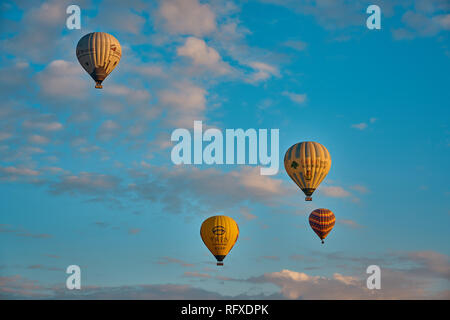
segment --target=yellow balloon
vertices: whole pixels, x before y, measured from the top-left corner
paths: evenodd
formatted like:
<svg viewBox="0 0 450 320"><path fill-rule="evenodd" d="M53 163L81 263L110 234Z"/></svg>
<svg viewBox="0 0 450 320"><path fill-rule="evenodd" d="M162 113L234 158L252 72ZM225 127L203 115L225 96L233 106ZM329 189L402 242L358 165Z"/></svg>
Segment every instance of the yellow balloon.
<svg viewBox="0 0 450 320"><path fill-rule="evenodd" d="M85 70L96 82L96 88L102 88L101 84L104 80L112 71L116 67L120 60L121 56L121 47L119 41L113 36L107 33L101 32L95 32L84 35L78 42L76 50L76 54L79 62Z"/></svg>
<svg viewBox="0 0 450 320"><path fill-rule="evenodd" d="M300 188L306 195L305 201L312 201L312 194L324 179L328 173L331 167L331 157L327 149L319 143L315 142L300 142L290 147L285 154L284 163L285 169L287 173L291 178Z"/></svg>
<svg viewBox="0 0 450 320"><path fill-rule="evenodd" d="M218 216L214 216L207 219L202 223L200 233L202 239L206 246L217 259L217 265L219 266L223 265L223 260L237 241L239 234L239 229L237 224L231 217L220 215Z"/></svg>

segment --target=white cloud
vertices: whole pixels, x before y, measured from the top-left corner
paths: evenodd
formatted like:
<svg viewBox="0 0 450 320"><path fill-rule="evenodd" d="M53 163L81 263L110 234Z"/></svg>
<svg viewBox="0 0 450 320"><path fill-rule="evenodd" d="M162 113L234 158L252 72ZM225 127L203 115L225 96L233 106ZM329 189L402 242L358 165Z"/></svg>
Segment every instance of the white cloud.
<svg viewBox="0 0 450 320"><path fill-rule="evenodd" d="M44 136L39 135L35 134L30 136L29 135L28 141L35 144L48 144L50 140L50 139Z"/></svg>
<svg viewBox="0 0 450 320"><path fill-rule="evenodd" d="M144 12L144 7L140 2L114 0L110 0L103 5L107 5L107 8L102 7L95 19L97 21L101 21L102 28L105 30L114 30L123 33L129 33L138 36L145 24L146 20L143 16L146 12Z"/></svg>
<svg viewBox="0 0 450 320"><path fill-rule="evenodd" d="M359 130L363 130L367 128L368 127L367 123L362 122L362 123L355 124L351 125L351 127Z"/></svg>
<svg viewBox="0 0 450 320"><path fill-rule="evenodd" d="M100 126L97 132L97 138L101 140L109 140L116 136L120 132L122 127L121 126L118 122L111 120L105 120Z"/></svg>
<svg viewBox="0 0 450 320"><path fill-rule="evenodd" d="M148 77L164 78L167 75L163 67L158 65L141 65L137 66L130 66L131 72Z"/></svg>
<svg viewBox="0 0 450 320"><path fill-rule="evenodd" d="M105 86L104 90L109 94L117 96L122 96L133 102L144 102L149 100L150 98L150 94L147 90L139 89L135 89L131 87L128 85L108 85L110 86Z"/></svg>
<svg viewBox="0 0 450 320"><path fill-rule="evenodd" d="M362 185L354 185L349 188L353 190L354 190L362 194L364 194L369 193L369 192L368 188Z"/></svg>
<svg viewBox="0 0 450 320"><path fill-rule="evenodd" d="M164 204L167 212L175 213L189 211L202 213L206 211L220 211L237 206L241 206L246 202L254 202L272 205L278 201L280 197L291 191L282 184L282 180L260 175L260 169L256 167L246 167L226 173L216 169L207 169L203 170L190 166L177 166L172 168L154 167L151 171L151 177L138 181L130 187L129 191L135 194L140 200L160 201ZM195 199L187 204L185 198ZM149 174L148 168L141 174ZM137 175L141 176L138 171Z"/></svg>
<svg viewBox="0 0 450 320"><path fill-rule="evenodd" d="M262 276L250 278L247 281L254 283L271 283L279 287L283 296L289 299L340 299L416 299L433 298L448 299L448 295L449 291L434 292L426 290L429 286L429 282L422 278L417 278L417 274L410 274L407 270L402 271L386 268L382 268L382 290L371 290L367 288L365 278L334 273L332 277L316 276L309 275L305 273L285 269L279 272L266 273Z"/></svg>
<svg viewBox="0 0 450 320"><path fill-rule="evenodd" d="M327 196L337 198L341 198L350 197L351 195L351 193L347 191L343 188L339 186L321 186L319 189L321 193L322 193Z"/></svg>
<svg viewBox="0 0 450 320"><path fill-rule="evenodd" d="M443 31L447 31L450 30L450 15L448 12L450 8L448 1L443 0L427 1L419 0L414 2L414 6L406 11L403 15L401 19L405 26L392 30L394 39L400 40L405 39L413 39L418 36L421 37L431 37L436 35Z"/></svg>
<svg viewBox="0 0 450 320"><path fill-rule="evenodd" d="M12 166L8 166L10 167L0 167L0 173L1 173L3 177L13 178L16 176L36 176L40 174L39 171L27 168L19 168Z"/></svg>
<svg viewBox="0 0 450 320"><path fill-rule="evenodd" d="M298 104L303 104L306 102L307 96L306 94L301 94L290 92L285 91L281 93L283 94L282 95L289 97L290 100Z"/></svg>
<svg viewBox="0 0 450 320"><path fill-rule="evenodd" d="M282 180L270 178L269 176L260 174L260 168L256 167L245 167L239 171L234 171L230 172L230 175L238 179L241 185L247 189L252 191L256 195L263 196L277 195L282 194L283 190L282 184Z"/></svg>
<svg viewBox="0 0 450 320"><path fill-rule="evenodd" d="M337 222L338 223L354 229L362 228L362 226L355 221L354 220L346 219L338 219Z"/></svg>
<svg viewBox="0 0 450 320"><path fill-rule="evenodd" d="M202 4L197 0L165 0L160 2L160 6L158 11L158 15L163 21L164 26L170 33L185 34L191 34L197 36L202 36L210 33L216 30L216 20L215 13L213 12L208 4Z"/></svg>
<svg viewBox="0 0 450 320"><path fill-rule="evenodd" d="M27 129L32 129L46 131L57 131L62 130L63 126L60 122L56 121L53 121L52 118L46 115L44 115L36 119L29 120L25 120L22 124L23 127Z"/></svg>
<svg viewBox="0 0 450 320"><path fill-rule="evenodd" d="M366 122L360 122L362 123L352 124L351 126L352 128L357 129L362 131L368 128L369 126L370 125ZM378 118L372 117L368 121L371 125L378 121Z"/></svg>
<svg viewBox="0 0 450 320"><path fill-rule="evenodd" d="M406 40L404 39L410 40L414 38L414 34L408 30L404 28L400 28L392 30L392 35L394 39L399 40Z"/></svg>
<svg viewBox="0 0 450 320"><path fill-rule="evenodd" d="M296 1L274 0L264 0L264 1L288 7L289 9L294 11L303 15L312 15L322 27L328 30L333 30L345 28L356 25L360 25L362 20L364 21L365 4L361 1L356 1L336 0L332 1L326 0Z"/></svg>
<svg viewBox="0 0 450 320"><path fill-rule="evenodd" d="M240 209L240 213L244 218L244 219L248 221L253 220L257 218L257 216L251 213L249 208L247 207L241 207Z"/></svg>
<svg viewBox="0 0 450 320"><path fill-rule="evenodd" d="M177 264L183 267L193 267L194 265L190 263L188 263L184 261L179 259L166 256L164 257L163 257L158 261L155 263L163 265L170 264Z"/></svg>
<svg viewBox="0 0 450 320"><path fill-rule="evenodd" d="M402 20L410 30L413 30L415 34L426 37L433 36L437 34L441 31L450 29L450 14L437 15L433 16L429 16L420 12L408 11L403 15Z"/></svg>
<svg viewBox="0 0 450 320"><path fill-rule="evenodd" d="M91 194L97 195L102 194L106 192L112 192L116 191L121 180L113 176L102 174L90 173L86 172L82 172L77 175L71 175L63 176L60 181L55 183L51 183L50 188L51 192L55 194L69 193L72 194Z"/></svg>
<svg viewBox="0 0 450 320"><path fill-rule="evenodd" d="M75 174L68 172L59 172L56 181L48 180L43 180L42 183L48 185L51 193L56 194L74 194L91 196L104 200L112 200L107 204L119 204L130 197L142 203L148 201L161 204L165 212L176 213L194 213L203 214L207 212L220 212L227 209L245 208L241 210L243 218L250 220L257 218L244 207L250 203L260 203L271 206L281 201L282 197L294 191L283 185L283 180L260 175L260 167L245 167L227 173L216 169L208 169L202 170L191 166L161 167L142 162L127 171L132 180L126 184L122 184L122 180L119 176L86 172ZM102 151L98 146L87 146L78 148L80 153ZM3 176L12 175L11 171ZM193 201L186 202L187 197Z"/></svg>
<svg viewBox="0 0 450 320"><path fill-rule="evenodd" d="M35 6L31 6L25 9L20 23L11 24L16 27L14 31L15 35L2 41L2 48L8 52L18 55L25 59L42 63L47 62L51 55L60 50L61 31L65 28L65 21L67 17L66 8L70 3L69 1L49 0ZM45 49L42 47L45 43Z"/></svg>
<svg viewBox="0 0 450 320"><path fill-rule="evenodd" d="M433 17L433 21L439 25L442 29L446 30L450 30L450 14L444 14L442 15L438 15Z"/></svg>
<svg viewBox="0 0 450 320"><path fill-rule="evenodd" d="M32 74L31 68L27 62L19 61L14 63L3 67L0 73L0 88L2 95L8 96L17 89L20 88L19 92L30 90L29 83L30 85L30 74Z"/></svg>
<svg viewBox="0 0 450 320"><path fill-rule="evenodd" d="M162 103L166 105L179 111L203 111L205 108L206 100L205 96L206 94L206 90L202 88L189 83L177 83L173 86L176 88L163 90L159 93L159 97Z"/></svg>
<svg viewBox="0 0 450 320"><path fill-rule="evenodd" d="M67 97L78 99L84 97L89 85L93 86L95 84L87 73L83 78L83 73L85 72L78 63L61 60L54 60L45 69L37 74L37 80L43 94L50 97L67 99Z"/></svg>
<svg viewBox="0 0 450 320"><path fill-rule="evenodd" d="M302 41L296 40L298 41L290 40L283 43L285 46L289 47L298 51L304 51L307 47L307 43Z"/></svg>
<svg viewBox="0 0 450 320"><path fill-rule="evenodd" d="M255 71L250 77L248 80L250 82L258 82L266 80L274 76L276 77L280 77L280 74L278 68L274 66L270 65L266 63L255 61L256 62L251 62L250 61L249 66L253 68Z"/></svg>
<svg viewBox="0 0 450 320"><path fill-rule="evenodd" d="M8 139L12 137L13 135L11 133L5 132L0 132L0 141L3 141Z"/></svg>
<svg viewBox="0 0 450 320"><path fill-rule="evenodd" d="M424 274L429 274L431 273L436 276L446 278L450 281L450 263L449 256L433 251L416 251L407 253L407 258L418 263L422 265L422 270Z"/></svg>
<svg viewBox="0 0 450 320"><path fill-rule="evenodd" d="M192 61L194 65L204 67L213 71L219 74L219 75L229 73L230 71L230 66L224 62L219 54L214 48L210 47L206 44L204 40L193 37L188 37L186 41L183 46L177 48L177 55L182 56L189 57Z"/></svg>
<svg viewBox="0 0 450 320"><path fill-rule="evenodd" d="M345 276L338 273L334 273L333 276L334 279L346 285L358 285L360 281L358 278L351 276Z"/></svg>
<svg viewBox="0 0 450 320"><path fill-rule="evenodd" d="M183 276L187 277L200 278L208 278L212 277L210 275L205 273L191 272L187 271L189 272L184 272Z"/></svg>
<svg viewBox="0 0 450 320"><path fill-rule="evenodd" d="M194 85L188 82L178 82L173 84L173 88L161 90L158 94L159 100L163 107L166 107L169 115L167 118L169 124L181 127L192 127L194 120L203 120L203 113L206 108L206 97L207 91L200 87Z"/></svg>
<svg viewBox="0 0 450 320"><path fill-rule="evenodd" d="M47 286L40 284L36 281L23 278L18 276L10 276L0 277L0 299L28 299L36 298L59 299L63 300L72 299L84 299L93 300L98 299L115 300L119 299L148 300L162 299L167 300L173 299L178 300L189 298L190 299L198 299L202 300L213 299L230 298L217 293L185 285L165 284L146 284L131 286L108 287L92 286L84 286L80 292L69 292L65 289L58 289L58 286Z"/></svg>

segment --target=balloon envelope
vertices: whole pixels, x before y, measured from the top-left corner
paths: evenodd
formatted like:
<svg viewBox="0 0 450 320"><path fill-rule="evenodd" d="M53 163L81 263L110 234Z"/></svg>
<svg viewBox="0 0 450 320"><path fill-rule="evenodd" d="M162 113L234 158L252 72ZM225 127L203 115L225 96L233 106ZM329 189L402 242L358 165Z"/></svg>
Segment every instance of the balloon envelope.
<svg viewBox="0 0 450 320"><path fill-rule="evenodd" d="M217 259L217 265L223 265L223 260L237 241L239 234L239 229L237 223L230 217L221 215L217 216L214 216L207 219L202 223L200 233L202 239L206 246Z"/></svg>
<svg viewBox="0 0 450 320"><path fill-rule="evenodd" d="M309 221L310 225L313 230L319 237L324 244L324 240L334 227L335 223L335 216L331 210L322 208L320 209L316 209L311 213L309 217Z"/></svg>
<svg viewBox="0 0 450 320"><path fill-rule="evenodd" d="M331 167L331 157L327 149L319 143L315 142L300 142L290 147L285 154L284 163L285 169L287 173L306 195L306 201L310 201L312 200L311 196L316 189L324 179L328 173Z"/></svg>
<svg viewBox="0 0 450 320"><path fill-rule="evenodd" d="M101 32L93 32L82 37L77 44L76 53L78 60L81 65L85 70L96 82L96 88L102 88L101 84L104 80L112 71L116 67L120 60L121 56L121 47L119 41L113 36L107 33Z"/></svg>

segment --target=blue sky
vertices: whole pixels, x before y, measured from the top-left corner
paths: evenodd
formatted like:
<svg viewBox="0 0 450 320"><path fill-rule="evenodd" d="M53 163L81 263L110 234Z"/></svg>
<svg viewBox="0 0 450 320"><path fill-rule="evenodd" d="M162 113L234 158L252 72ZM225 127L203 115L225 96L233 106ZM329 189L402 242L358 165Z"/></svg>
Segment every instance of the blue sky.
<svg viewBox="0 0 450 320"><path fill-rule="evenodd" d="M239 2L170 0L162 2L128 1L77 1L81 9L81 30L66 29L68 1L2 2L0 77L2 99L0 117L0 298L131 298L154 299L189 298L269 298L292 299L375 298L449 298L449 154L449 49L450 9L447 1L249 1ZM170 133L177 128L193 129L193 120L202 120L205 127L224 129L280 129L279 159L292 144L308 140L320 142L330 151L333 161L330 173L314 195L312 204L303 202L304 196L284 171L282 162L277 176L261 176L256 165L172 165ZM98 91L75 57L76 42L85 34L95 31L112 33L120 42L123 50L121 62ZM199 236L201 221L214 214L226 214L238 221L240 238L220 269ZM310 211L324 206L336 214L337 224L323 246L307 224ZM82 269L82 291L65 290L66 268L73 263ZM381 267L382 289L375 292L366 289L366 268L373 263ZM368 30L365 10L369 4L378 4L382 10L381 30Z"/></svg>

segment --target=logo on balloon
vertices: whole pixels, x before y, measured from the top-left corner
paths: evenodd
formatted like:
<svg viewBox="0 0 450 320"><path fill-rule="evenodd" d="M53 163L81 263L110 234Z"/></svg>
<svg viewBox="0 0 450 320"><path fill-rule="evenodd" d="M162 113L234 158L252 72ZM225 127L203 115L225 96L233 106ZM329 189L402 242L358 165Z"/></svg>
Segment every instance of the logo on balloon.
<svg viewBox="0 0 450 320"><path fill-rule="evenodd" d="M299 164L295 161L293 161L291 165L291 168L296 169L298 168Z"/></svg>
<svg viewBox="0 0 450 320"><path fill-rule="evenodd" d="M213 228L212 231L215 235L219 236L225 234L225 232L226 232L224 227L222 226L217 226Z"/></svg>

